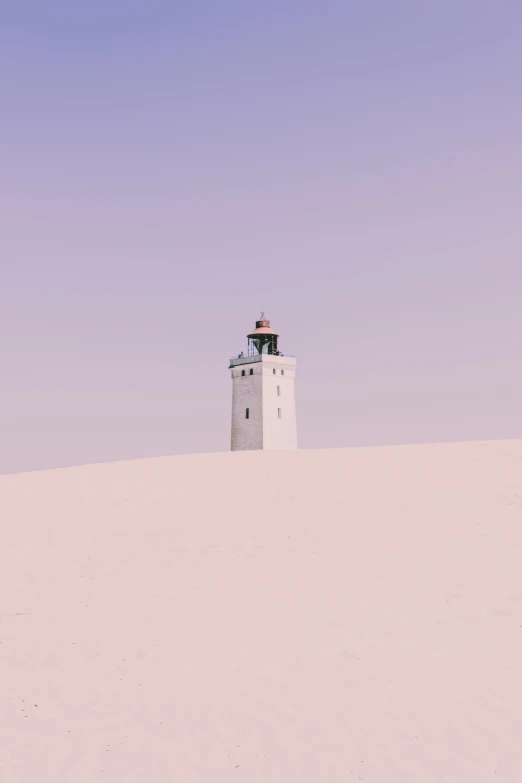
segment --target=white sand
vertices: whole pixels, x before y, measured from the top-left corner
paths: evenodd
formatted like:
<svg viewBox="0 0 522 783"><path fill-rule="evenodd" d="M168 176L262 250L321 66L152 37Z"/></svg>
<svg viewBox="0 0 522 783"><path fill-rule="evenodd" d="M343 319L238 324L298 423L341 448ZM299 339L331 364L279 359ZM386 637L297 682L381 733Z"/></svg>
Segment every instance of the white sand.
<svg viewBox="0 0 522 783"><path fill-rule="evenodd" d="M363 780L369 783L516 783L522 779L522 441L280 453L233 453L153 459L0 477L2 553L0 603L0 780L28 783L211 783L229 781L289 783L332 783Z"/></svg>

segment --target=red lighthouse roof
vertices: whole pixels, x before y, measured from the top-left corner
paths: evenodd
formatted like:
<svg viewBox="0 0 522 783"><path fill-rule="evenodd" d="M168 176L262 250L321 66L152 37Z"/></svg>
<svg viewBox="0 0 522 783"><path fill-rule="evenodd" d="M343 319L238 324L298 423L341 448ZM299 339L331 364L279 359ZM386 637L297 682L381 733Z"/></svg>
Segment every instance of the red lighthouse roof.
<svg viewBox="0 0 522 783"><path fill-rule="evenodd" d="M259 335L268 335L279 336L276 332L270 328L270 321L265 318L262 312L260 320L256 321L256 329L248 335L249 338L258 336Z"/></svg>

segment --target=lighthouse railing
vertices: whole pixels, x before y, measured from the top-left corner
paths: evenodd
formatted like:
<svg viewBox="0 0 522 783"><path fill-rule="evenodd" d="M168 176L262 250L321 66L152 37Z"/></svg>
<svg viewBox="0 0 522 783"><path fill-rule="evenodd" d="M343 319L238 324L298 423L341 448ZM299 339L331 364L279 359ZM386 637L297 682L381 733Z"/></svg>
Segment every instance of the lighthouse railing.
<svg viewBox="0 0 522 783"><path fill-rule="evenodd" d="M263 357L267 360L282 358L286 358L295 359L296 357L290 354L280 352L277 354L265 354L267 353L249 355L241 354L230 357L230 362L233 362L237 364L246 364L258 361L262 361Z"/></svg>

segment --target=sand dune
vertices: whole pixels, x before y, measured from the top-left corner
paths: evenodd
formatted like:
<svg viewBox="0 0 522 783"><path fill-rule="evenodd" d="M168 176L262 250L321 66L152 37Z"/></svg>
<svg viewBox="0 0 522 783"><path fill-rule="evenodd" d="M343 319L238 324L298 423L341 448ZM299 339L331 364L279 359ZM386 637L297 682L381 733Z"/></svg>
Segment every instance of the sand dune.
<svg viewBox="0 0 522 783"><path fill-rule="evenodd" d="M522 441L321 451L228 453L143 460L0 477L2 552L0 608L1 693L0 698L0 779L5 783L96 783L100 781L171 783L260 782L473 783L522 781Z"/></svg>

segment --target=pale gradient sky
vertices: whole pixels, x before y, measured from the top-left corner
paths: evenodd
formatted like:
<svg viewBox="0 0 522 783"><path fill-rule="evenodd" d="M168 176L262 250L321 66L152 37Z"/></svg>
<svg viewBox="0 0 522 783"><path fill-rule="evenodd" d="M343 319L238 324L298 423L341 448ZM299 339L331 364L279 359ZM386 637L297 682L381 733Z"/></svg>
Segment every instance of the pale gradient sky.
<svg viewBox="0 0 522 783"><path fill-rule="evenodd" d="M245 336L263 309L281 335L281 349L298 357L297 399L300 446L320 447L522 437L522 144L522 5L516 0L286 2L115 0L25 2L0 0L0 212L1 306L0 471L7 472L144 456L229 449L231 391L227 358L246 347Z"/></svg>

